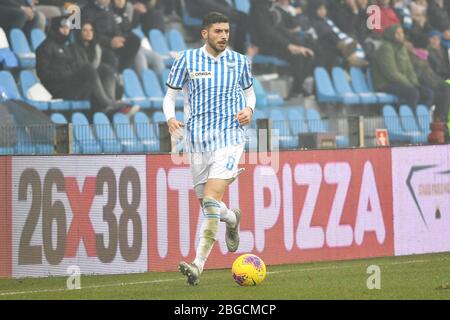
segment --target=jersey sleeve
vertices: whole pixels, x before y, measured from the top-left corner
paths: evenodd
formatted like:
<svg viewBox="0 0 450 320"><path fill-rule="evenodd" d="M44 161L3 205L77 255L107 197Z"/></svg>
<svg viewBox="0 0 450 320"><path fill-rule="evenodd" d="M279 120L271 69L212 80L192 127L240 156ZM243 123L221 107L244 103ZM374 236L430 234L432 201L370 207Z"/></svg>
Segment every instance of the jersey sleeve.
<svg viewBox="0 0 450 320"><path fill-rule="evenodd" d="M171 88L173 89L180 90L188 79L188 75L186 63L186 57L185 59L186 52L183 52L175 61L173 64L167 79L166 85Z"/></svg>
<svg viewBox="0 0 450 320"><path fill-rule="evenodd" d="M249 61L247 57L245 55L244 64L244 68L242 76L240 82L241 87L245 90L252 86L253 84L253 79L251 71L251 66Z"/></svg>

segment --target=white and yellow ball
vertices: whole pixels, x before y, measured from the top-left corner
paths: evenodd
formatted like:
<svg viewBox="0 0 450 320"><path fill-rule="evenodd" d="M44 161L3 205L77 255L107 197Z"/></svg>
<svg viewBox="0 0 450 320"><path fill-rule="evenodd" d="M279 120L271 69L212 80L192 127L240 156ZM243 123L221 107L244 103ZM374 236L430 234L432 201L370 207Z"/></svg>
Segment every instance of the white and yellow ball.
<svg viewBox="0 0 450 320"><path fill-rule="evenodd" d="M260 284L264 280L266 276L266 268L265 264L263 260L257 256L253 254L243 254L237 258L234 262L232 266L232 275L235 282L242 286L252 286Z"/></svg>

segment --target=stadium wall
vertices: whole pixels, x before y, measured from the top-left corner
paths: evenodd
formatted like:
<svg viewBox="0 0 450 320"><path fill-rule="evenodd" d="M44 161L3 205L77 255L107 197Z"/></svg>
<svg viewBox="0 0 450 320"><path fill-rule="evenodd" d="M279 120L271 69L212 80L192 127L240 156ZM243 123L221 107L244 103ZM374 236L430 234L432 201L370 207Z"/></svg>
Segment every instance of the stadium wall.
<svg viewBox="0 0 450 320"><path fill-rule="evenodd" d="M221 224L218 240L207 263L207 268L229 268L238 254L252 252L262 257L268 265L331 260L339 260L433 252L450 251L450 170L450 146L428 146L424 147L300 151L285 151L278 154L245 153L240 165L247 170L229 189L223 201L231 208L240 207L243 213L240 229L241 243L238 253L227 253L225 241L225 226ZM189 261L195 257L196 240L202 220L199 202L195 197L189 167L185 157L165 155L71 155L67 156L26 156L0 157L0 277L17 277L66 275L70 266L78 266L83 274L109 274L175 270L180 259Z"/></svg>

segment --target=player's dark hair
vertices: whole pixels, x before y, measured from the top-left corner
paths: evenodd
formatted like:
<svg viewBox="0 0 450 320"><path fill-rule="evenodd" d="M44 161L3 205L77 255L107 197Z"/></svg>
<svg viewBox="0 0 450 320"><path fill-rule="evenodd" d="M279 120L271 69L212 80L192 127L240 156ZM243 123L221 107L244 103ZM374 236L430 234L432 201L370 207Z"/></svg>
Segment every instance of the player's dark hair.
<svg viewBox="0 0 450 320"><path fill-rule="evenodd" d="M221 23L229 23L229 18L225 15L221 13L217 12L209 12L203 19L203 23L202 21L203 27L203 29L208 29L212 24Z"/></svg>

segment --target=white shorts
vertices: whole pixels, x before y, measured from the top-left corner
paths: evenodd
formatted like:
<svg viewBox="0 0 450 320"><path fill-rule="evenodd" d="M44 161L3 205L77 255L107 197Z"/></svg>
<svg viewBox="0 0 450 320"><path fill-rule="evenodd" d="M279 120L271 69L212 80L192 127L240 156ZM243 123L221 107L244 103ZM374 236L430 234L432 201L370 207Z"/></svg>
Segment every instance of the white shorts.
<svg viewBox="0 0 450 320"><path fill-rule="evenodd" d="M244 144L235 145L208 152L200 152L190 153L190 166L192 174L195 193L199 199L203 198L203 194L204 186L209 179L221 179L228 180L237 177L242 171L238 170L238 165L244 149Z"/></svg>

